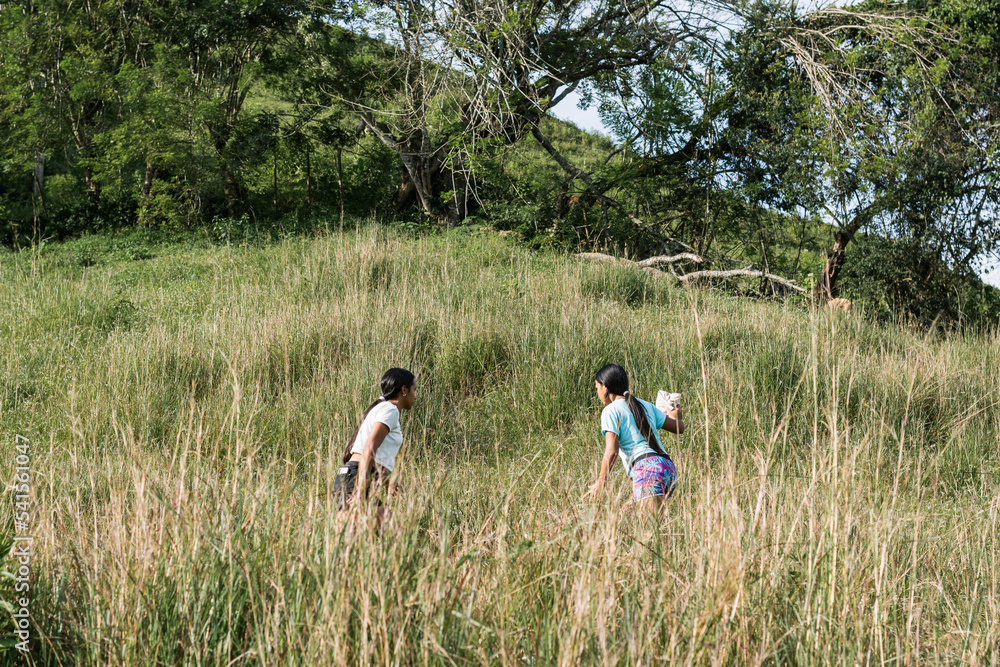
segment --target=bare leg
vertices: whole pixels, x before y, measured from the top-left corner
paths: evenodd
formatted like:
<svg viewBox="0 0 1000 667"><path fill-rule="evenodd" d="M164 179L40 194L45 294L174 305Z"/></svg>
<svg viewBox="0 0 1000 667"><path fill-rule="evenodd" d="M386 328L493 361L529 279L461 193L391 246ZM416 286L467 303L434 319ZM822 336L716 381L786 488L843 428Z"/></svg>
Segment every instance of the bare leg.
<svg viewBox="0 0 1000 667"><path fill-rule="evenodd" d="M658 515L662 515L665 502L666 496L662 495L655 495L657 496L647 497L640 501L641 507L645 510Z"/></svg>

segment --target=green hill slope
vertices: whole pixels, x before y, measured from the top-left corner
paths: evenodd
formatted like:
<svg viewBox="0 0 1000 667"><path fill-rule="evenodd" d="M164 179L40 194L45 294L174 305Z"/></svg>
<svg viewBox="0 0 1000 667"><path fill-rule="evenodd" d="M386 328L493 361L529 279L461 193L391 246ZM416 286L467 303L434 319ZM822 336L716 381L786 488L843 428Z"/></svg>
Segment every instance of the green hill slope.
<svg viewBox="0 0 1000 667"><path fill-rule="evenodd" d="M205 241L151 245L138 238L89 237L45 251L0 254L0 347L0 430L12 475L14 434L30 438L33 534L32 655L37 664L663 664L836 664L911 660L919 665L987 661L1000 626L1000 535L997 531L1000 339L990 336L925 336L787 305L748 302L659 282L645 274L528 252L496 234L463 231L413 238L373 228L259 246L217 246ZM686 434L662 438L679 469L680 485L662 520L620 513L628 488L619 467L598 503L578 499L596 476L601 449L593 373L608 360L624 364L640 397L666 388L684 393ZM378 376L393 364L417 373L418 404L403 420L405 440L396 474L405 491L387 502L393 517L378 534L360 516L352 529L331 509L330 483L360 412L376 397ZM11 600L13 582L3 579L0 592Z"/></svg>

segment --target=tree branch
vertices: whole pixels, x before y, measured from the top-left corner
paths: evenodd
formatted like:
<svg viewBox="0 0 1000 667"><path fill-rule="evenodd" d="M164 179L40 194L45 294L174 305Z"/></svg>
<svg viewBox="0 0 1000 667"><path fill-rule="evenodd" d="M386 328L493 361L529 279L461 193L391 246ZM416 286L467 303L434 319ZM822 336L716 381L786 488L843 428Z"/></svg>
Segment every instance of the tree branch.
<svg viewBox="0 0 1000 667"><path fill-rule="evenodd" d="M701 263L705 261L701 256L693 253L682 253L672 256L658 256L635 262L639 267L652 267L661 264L671 264L687 260L696 263Z"/></svg>
<svg viewBox="0 0 1000 667"><path fill-rule="evenodd" d="M726 278L740 276L757 277L761 277L801 293L806 293L807 290L796 285L793 282L776 275L757 270L747 269L742 269L738 270L718 271L699 271L686 274L676 277L680 282L686 283L703 278Z"/></svg>
<svg viewBox="0 0 1000 667"><path fill-rule="evenodd" d="M762 277L773 283L777 283L800 293L807 293L807 290L782 277L762 271L750 269L744 269L719 271L711 270L694 272L680 275L670 274L650 268L656 264L665 263L671 265L678 262L686 260L698 263L705 261L703 257L690 253L683 253L673 256L659 256L640 261L634 261L622 258L618 258L602 253L577 253L577 257L590 261L634 266L660 276L670 275L681 283L688 284L703 278L728 278L740 276L755 277Z"/></svg>

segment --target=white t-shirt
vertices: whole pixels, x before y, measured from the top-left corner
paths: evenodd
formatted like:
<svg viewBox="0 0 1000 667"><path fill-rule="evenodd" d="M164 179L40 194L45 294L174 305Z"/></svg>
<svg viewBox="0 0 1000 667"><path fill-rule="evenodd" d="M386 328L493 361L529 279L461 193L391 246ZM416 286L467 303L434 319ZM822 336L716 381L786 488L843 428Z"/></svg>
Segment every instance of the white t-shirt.
<svg viewBox="0 0 1000 667"><path fill-rule="evenodd" d="M373 407L363 421L351 450L352 453L362 453L376 423L382 423L389 427L389 431L376 452L375 462L390 471L393 469L395 459L403 440L399 422L399 409L389 401L384 401Z"/></svg>

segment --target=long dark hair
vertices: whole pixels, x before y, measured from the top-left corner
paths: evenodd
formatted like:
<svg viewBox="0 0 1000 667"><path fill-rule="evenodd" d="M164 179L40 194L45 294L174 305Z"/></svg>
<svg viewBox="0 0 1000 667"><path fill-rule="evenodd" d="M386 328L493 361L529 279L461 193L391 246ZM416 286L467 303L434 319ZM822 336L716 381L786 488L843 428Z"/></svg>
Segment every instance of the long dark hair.
<svg viewBox="0 0 1000 667"><path fill-rule="evenodd" d="M396 398L403 387L413 388L415 380L413 372L400 368L391 368L385 372L380 381L381 395L364 411L362 418L346 446L343 458L345 463L350 459L352 449L364 420L373 408L380 403Z"/></svg>
<svg viewBox="0 0 1000 667"><path fill-rule="evenodd" d="M663 449L656 434L656 430L649 424L645 410L640 402L630 393L628 376L623 367L616 363L609 363L601 368L595 375L595 380L606 387L609 392L616 395L623 396L641 434L652 449L659 455L669 459L669 457Z"/></svg>

